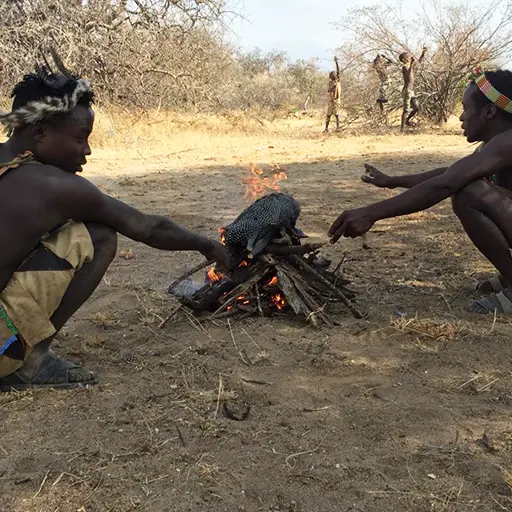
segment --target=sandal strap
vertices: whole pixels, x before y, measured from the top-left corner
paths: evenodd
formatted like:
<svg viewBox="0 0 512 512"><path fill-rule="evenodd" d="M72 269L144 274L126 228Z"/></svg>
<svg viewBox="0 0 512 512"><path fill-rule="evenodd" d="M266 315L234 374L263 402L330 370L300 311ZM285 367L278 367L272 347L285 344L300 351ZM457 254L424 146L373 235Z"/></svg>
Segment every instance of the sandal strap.
<svg viewBox="0 0 512 512"><path fill-rule="evenodd" d="M502 292L505 288L501 282L499 274L495 274L495 275L491 277L488 281L493 291L496 293Z"/></svg>
<svg viewBox="0 0 512 512"><path fill-rule="evenodd" d="M482 307L482 308L486 310L487 313L493 313L495 310L499 309L497 305L493 301L489 300L491 297L490 295L488 299L487 297L476 300L475 303Z"/></svg>
<svg viewBox="0 0 512 512"><path fill-rule="evenodd" d="M80 366L63 359L58 358L54 353L49 352L42 360L38 370L31 380L31 384L36 385L41 385L50 383L54 383L58 384L63 383L68 383L68 375L70 370L80 368Z"/></svg>
<svg viewBox="0 0 512 512"><path fill-rule="evenodd" d="M503 313L510 315L512 314L512 303L509 299L503 292L503 291L498 292L495 296L498 301Z"/></svg>
<svg viewBox="0 0 512 512"><path fill-rule="evenodd" d="M511 294L512 290L509 288L505 290L498 293L493 293L476 301L476 303L488 312L491 313L495 312L496 310L501 313L508 315L512 315L512 302L509 298L504 292L507 291Z"/></svg>

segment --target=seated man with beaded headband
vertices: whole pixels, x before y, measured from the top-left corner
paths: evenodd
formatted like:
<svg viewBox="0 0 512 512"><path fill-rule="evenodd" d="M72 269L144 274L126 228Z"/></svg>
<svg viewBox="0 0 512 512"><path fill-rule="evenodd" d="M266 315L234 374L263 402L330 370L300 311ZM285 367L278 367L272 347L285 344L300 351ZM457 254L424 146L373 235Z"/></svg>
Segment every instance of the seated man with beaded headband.
<svg viewBox="0 0 512 512"><path fill-rule="evenodd" d="M8 141L0 146L0 205L1 226L0 233L0 391L42 386L66 388L79 387L96 382L92 373L57 356L49 349L53 337L94 291L115 255L118 233L158 249L175 251L184 250L196 251L226 267L228 263L224 248L220 243L185 229L165 217L145 214L101 192L91 183L78 175L91 152L88 139L93 128L94 114L91 108L93 93L89 82L70 74L53 51L57 72L52 71L49 65L37 66L36 73L27 75L13 90L12 112L0 113L0 120L10 133Z"/></svg>
<svg viewBox="0 0 512 512"><path fill-rule="evenodd" d="M478 284L475 291L485 296L470 305L469 311L477 313L501 312L512 315L512 71L483 72L478 69L474 73L463 97L463 111L460 118L467 142L482 142L474 153L455 162L451 166L417 174L402 176L389 176L366 164L366 174L362 176L362 181L384 188L404 188L409 189L394 197L368 206L343 212L328 230L334 243L341 237L358 237L367 232L378 220L405 215L425 210L451 196L454 211L475 247L498 269L499 275Z"/></svg>

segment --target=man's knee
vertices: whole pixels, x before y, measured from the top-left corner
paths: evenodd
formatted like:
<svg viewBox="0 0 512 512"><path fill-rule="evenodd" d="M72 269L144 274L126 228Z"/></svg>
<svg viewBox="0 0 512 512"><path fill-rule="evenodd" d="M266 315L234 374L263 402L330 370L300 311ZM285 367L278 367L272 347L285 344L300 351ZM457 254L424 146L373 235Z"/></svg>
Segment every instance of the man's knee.
<svg viewBox="0 0 512 512"><path fill-rule="evenodd" d="M87 223L86 225L93 243L95 254L95 258L97 257L108 260L109 262L113 260L116 254L117 248L117 232L108 226L95 223Z"/></svg>
<svg viewBox="0 0 512 512"><path fill-rule="evenodd" d="M480 179L474 181L462 188L451 197L453 211L457 214L464 208L473 207L486 201L490 193L492 193L492 186L485 179Z"/></svg>

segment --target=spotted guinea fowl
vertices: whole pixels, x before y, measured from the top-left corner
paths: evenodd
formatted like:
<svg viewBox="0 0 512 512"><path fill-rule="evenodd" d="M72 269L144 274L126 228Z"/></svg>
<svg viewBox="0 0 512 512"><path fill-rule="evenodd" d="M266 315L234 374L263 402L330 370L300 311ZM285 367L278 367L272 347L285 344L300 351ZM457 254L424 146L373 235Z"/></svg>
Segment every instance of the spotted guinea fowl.
<svg viewBox="0 0 512 512"><path fill-rule="evenodd" d="M245 257L252 258L262 252L270 242L281 234L283 229L298 237L305 237L304 233L296 227L296 222L301 212L299 203L289 195L281 193L272 193L259 199L240 214L238 218L224 229L226 249L231 261L235 264Z"/></svg>

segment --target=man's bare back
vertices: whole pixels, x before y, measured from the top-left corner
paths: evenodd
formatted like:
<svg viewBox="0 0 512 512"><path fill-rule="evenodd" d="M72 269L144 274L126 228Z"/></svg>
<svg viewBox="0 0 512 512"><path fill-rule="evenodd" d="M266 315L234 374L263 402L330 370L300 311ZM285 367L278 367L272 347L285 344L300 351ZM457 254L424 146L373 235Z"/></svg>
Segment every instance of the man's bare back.
<svg viewBox="0 0 512 512"><path fill-rule="evenodd" d="M1 178L0 195L0 245L3 249L0 253L0 290L3 290L10 278L25 258L36 246L44 234L71 218L65 201L56 194L65 183L76 182L71 185L79 192L82 187L78 177L71 175L50 166L34 164L27 164L9 171ZM0 161L5 162L9 160L10 156L4 156L4 152L0 149Z"/></svg>

